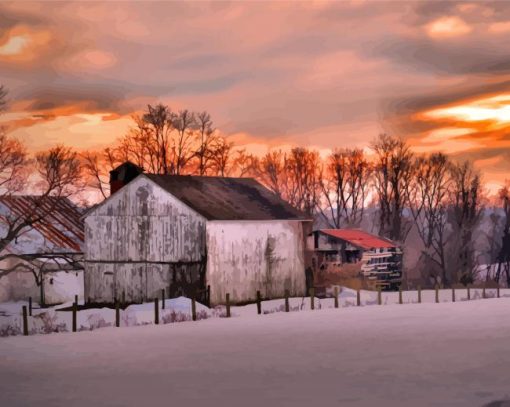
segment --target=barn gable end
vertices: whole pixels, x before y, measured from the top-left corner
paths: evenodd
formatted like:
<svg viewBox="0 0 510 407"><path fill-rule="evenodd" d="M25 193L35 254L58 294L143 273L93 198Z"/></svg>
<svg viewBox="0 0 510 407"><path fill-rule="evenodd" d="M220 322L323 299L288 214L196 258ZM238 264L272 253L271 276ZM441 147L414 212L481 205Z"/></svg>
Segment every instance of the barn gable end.
<svg viewBox="0 0 510 407"><path fill-rule="evenodd" d="M193 290L197 288L204 289L206 252L205 245L205 219L194 211L143 175L141 175L90 212L85 219L86 244L85 249L86 267L85 296L96 302L111 302L124 296L126 300L136 302L155 297L164 289L171 295L176 293L171 290Z"/></svg>

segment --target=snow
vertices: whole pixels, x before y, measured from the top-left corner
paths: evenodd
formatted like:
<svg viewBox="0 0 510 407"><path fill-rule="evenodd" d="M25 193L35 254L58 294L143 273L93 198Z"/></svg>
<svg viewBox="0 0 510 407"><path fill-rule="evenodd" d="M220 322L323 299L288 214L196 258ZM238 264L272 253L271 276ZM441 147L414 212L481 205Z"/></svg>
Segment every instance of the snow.
<svg viewBox="0 0 510 407"><path fill-rule="evenodd" d="M69 307L73 304L69 302L55 307L40 309L34 302L33 317L28 318L28 326L30 334L59 332L71 330L72 322L72 312L58 310ZM101 308L80 310L77 315L77 329L81 331L115 326L115 310L106 307ZM23 304L28 306L28 302L12 302L0 304L0 336L22 335L22 323L21 312ZM154 302L149 303L131 305L124 310L120 311L120 327L154 324ZM161 323L182 322L191 320L191 300L184 297L165 300L165 309L160 309L159 314ZM226 316L225 306L219 306L211 310L202 304L196 303L197 319L217 318ZM356 306L356 290L340 287L339 294L339 307L343 308ZM284 299L262 301L262 314L270 314L285 311L285 303ZM290 312L311 310L311 302L309 297L289 298ZM245 306L231 306L231 317L245 317L257 314L257 304L250 304ZM361 306L368 306L377 305L377 292L369 291L360 291ZM399 304L398 292L382 292L381 297L383 305ZM323 309L334 308L334 298L328 298L324 299L314 298L315 309ZM417 291L409 291L402 293L403 304L412 304L418 302ZM422 303L435 303L435 290L422 290ZM439 290L439 301L443 303L451 302L452 298L451 290ZM467 289L456 289L456 301L467 301ZM471 300L478 300L483 297L482 289L471 289ZM496 289L486 289L486 298L496 298ZM500 289L500 297L510 297L510 289Z"/></svg>
<svg viewBox="0 0 510 407"><path fill-rule="evenodd" d="M313 406L317 405L366 406L481 406L495 400L509 399L510 354L508 350L510 297L483 300L399 305L351 307L258 315L254 312L244 313L251 306L235 308L243 317L233 318L210 318L202 321L128 328L108 328L92 331L0 339L0 391L3 406L43 405L48 406L138 406L142 405L223 406ZM179 298L177 305L187 306L185 300Z"/></svg>

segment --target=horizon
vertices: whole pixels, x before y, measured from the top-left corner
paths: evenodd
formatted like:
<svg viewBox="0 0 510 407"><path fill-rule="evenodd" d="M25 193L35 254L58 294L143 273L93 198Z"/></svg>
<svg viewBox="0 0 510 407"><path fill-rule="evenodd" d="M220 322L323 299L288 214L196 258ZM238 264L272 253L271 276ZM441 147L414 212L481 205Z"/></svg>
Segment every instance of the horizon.
<svg viewBox="0 0 510 407"><path fill-rule="evenodd" d="M9 91L9 105L0 120L9 127L9 134L24 141L33 152L60 143L80 150L105 148L129 130L132 115L145 109L147 104L165 103L173 109L207 110L221 133L253 154L262 154L271 148L309 147L324 155L337 146L366 148L381 132L405 138L417 154L441 150L456 159L470 159L482 171L487 189L494 190L506 180L508 171L510 112L510 66L505 55L505 45L510 39L510 6L502 2L390 2L356 1L333 3L319 2L187 3L61 3L48 15L49 2L0 3L0 63L3 84ZM168 24L155 20L167 15Z"/></svg>

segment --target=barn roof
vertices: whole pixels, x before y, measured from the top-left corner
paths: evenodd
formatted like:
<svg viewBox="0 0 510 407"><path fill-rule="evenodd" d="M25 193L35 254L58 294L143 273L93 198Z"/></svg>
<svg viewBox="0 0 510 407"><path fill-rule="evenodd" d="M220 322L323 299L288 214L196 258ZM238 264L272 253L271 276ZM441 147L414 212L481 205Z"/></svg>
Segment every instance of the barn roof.
<svg viewBox="0 0 510 407"><path fill-rule="evenodd" d="M42 200L39 196L18 195L0 197L0 215L8 219L16 219L33 210L35 217L43 217L40 221L34 224L31 230L23 234L14 242L9 245L9 250L22 253L34 253L47 250L58 252L81 252L81 247L84 241L84 224L79 209L66 198L58 197L47 197ZM0 229L5 227L0 224ZM38 234L39 238L34 233Z"/></svg>
<svg viewBox="0 0 510 407"><path fill-rule="evenodd" d="M309 219L306 215L296 209L252 178L234 178L222 177L143 174L147 177L197 212L209 220L302 220Z"/></svg>
<svg viewBox="0 0 510 407"><path fill-rule="evenodd" d="M382 248L397 248L398 246L390 240L368 233L358 229L323 229L318 231L329 236L337 238L348 242L354 245L363 249Z"/></svg>

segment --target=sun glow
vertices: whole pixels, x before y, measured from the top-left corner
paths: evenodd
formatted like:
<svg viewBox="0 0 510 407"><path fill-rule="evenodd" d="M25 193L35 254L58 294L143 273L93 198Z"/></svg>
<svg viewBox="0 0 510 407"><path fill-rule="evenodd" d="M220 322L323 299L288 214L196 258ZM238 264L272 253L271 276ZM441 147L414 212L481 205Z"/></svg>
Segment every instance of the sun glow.
<svg viewBox="0 0 510 407"><path fill-rule="evenodd" d="M440 119L449 119L470 122L490 121L497 125L508 125L510 122L510 93L493 97L486 98L460 105L435 109L424 113L425 118Z"/></svg>

